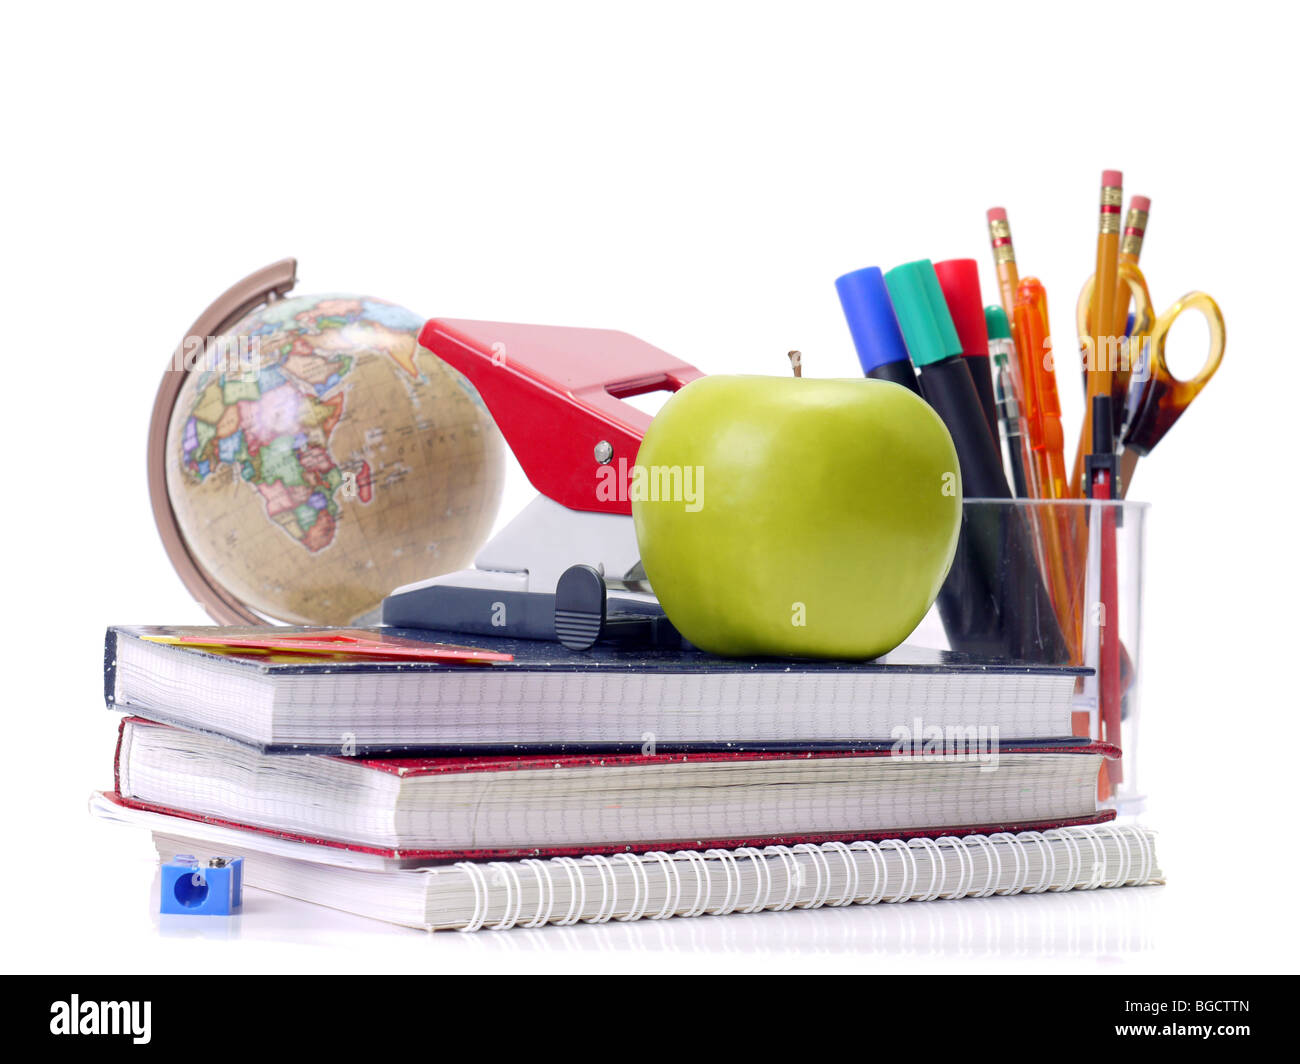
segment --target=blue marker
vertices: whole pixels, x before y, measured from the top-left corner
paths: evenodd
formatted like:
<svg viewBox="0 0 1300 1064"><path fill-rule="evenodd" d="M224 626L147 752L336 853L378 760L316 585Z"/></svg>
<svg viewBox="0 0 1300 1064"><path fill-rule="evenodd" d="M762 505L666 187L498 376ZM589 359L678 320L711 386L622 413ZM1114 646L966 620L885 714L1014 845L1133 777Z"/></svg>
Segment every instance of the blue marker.
<svg viewBox="0 0 1300 1064"><path fill-rule="evenodd" d="M894 311L882 271L876 267L869 267L840 276L835 283L843 310L864 374L870 378L890 381L908 388L920 396L916 374Z"/></svg>

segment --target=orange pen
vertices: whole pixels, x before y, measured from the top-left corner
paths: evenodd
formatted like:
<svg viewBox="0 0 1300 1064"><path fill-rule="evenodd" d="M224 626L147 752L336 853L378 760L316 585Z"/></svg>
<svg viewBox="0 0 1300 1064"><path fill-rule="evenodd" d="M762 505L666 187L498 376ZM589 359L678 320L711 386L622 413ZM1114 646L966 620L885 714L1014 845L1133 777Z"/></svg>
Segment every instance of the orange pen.
<svg viewBox="0 0 1300 1064"><path fill-rule="evenodd" d="M1041 282L1034 278L1027 278L1019 282L1015 306L1017 343L1021 344L1021 357L1025 375L1026 418L1041 498L1049 499L1070 498L1064 456L1065 444L1060 405L1052 354L1046 292ZM1073 543L1063 514L1043 523L1046 568L1054 606L1066 640L1074 651L1078 652L1077 621L1072 575L1077 571L1073 564Z"/></svg>
<svg viewBox="0 0 1300 1064"><path fill-rule="evenodd" d="M1091 327L1090 350L1086 351L1087 369L1084 421L1070 483L1071 494L1079 498L1083 493L1082 477L1085 457L1091 452L1093 399L1097 394L1112 395L1116 332L1114 326L1118 298L1118 271L1123 193L1121 171L1103 171L1102 180L1096 260L1089 314Z"/></svg>
<svg viewBox="0 0 1300 1064"><path fill-rule="evenodd" d="M1052 499L1069 498L1070 494L1065 467L1063 426L1051 344L1046 292L1040 281L1031 277L1019 282L1015 306L1017 341L1025 374L1032 384L1026 388L1027 417L1038 471L1041 497Z"/></svg>

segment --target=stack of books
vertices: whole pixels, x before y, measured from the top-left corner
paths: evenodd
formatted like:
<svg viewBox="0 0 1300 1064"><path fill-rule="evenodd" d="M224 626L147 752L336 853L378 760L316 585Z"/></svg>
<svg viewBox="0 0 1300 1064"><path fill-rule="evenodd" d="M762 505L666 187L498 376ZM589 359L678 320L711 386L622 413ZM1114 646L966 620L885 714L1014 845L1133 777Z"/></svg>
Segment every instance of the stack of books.
<svg viewBox="0 0 1300 1064"><path fill-rule="evenodd" d="M244 856L246 884L346 911L419 928L471 930L1121 886L1161 881L1150 831L1112 825L1096 800L1098 771L1115 748L1069 736L1077 668L986 663L907 647L870 663L730 661L688 651L648 651L606 646L575 653L553 643L477 638L473 652L445 650L463 636L408 632L206 628L113 628L106 639L106 699L123 716L114 764L115 789L91 798L97 816L148 828L164 861L178 854Z"/></svg>

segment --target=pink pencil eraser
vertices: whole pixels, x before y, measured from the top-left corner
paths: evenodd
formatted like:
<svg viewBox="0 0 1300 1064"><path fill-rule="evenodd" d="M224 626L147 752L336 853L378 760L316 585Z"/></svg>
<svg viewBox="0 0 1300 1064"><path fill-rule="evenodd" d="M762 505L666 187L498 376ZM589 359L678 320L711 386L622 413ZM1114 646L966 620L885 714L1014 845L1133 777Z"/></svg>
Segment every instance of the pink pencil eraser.
<svg viewBox="0 0 1300 1064"><path fill-rule="evenodd" d="M1105 187L1122 187L1123 181L1122 172L1117 170L1104 170L1102 176L1102 185Z"/></svg>
<svg viewBox="0 0 1300 1064"><path fill-rule="evenodd" d="M994 207L987 210L987 219L989 222L1000 221L1007 222L1007 213L1004 207Z"/></svg>
<svg viewBox="0 0 1300 1064"><path fill-rule="evenodd" d="M1131 198L1130 208L1134 210L1149 212L1151 202L1148 197L1135 195Z"/></svg>

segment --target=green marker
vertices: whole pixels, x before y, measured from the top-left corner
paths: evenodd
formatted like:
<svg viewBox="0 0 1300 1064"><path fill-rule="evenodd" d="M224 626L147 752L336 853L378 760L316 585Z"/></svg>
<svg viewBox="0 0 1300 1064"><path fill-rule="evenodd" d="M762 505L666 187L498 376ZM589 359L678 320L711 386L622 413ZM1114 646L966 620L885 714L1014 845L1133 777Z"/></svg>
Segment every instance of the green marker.
<svg viewBox="0 0 1300 1064"><path fill-rule="evenodd" d="M910 357L920 373L922 394L940 415L951 435L958 453L964 492L970 497L1004 499L1012 498L994 440L989 431L971 373L962 355L962 347L932 263L926 259L896 267L886 274L886 283Z"/></svg>
<svg viewBox="0 0 1300 1064"><path fill-rule="evenodd" d="M895 267L886 274L886 284L910 355L919 372L922 394L947 426L958 455L964 493L967 499L1012 500L996 442L991 434L935 269L928 259ZM993 600L983 607L986 632L1012 659L1063 664L1070 654L1037 565L1033 542L1023 515L1013 506L988 505L965 508L963 535Z"/></svg>

